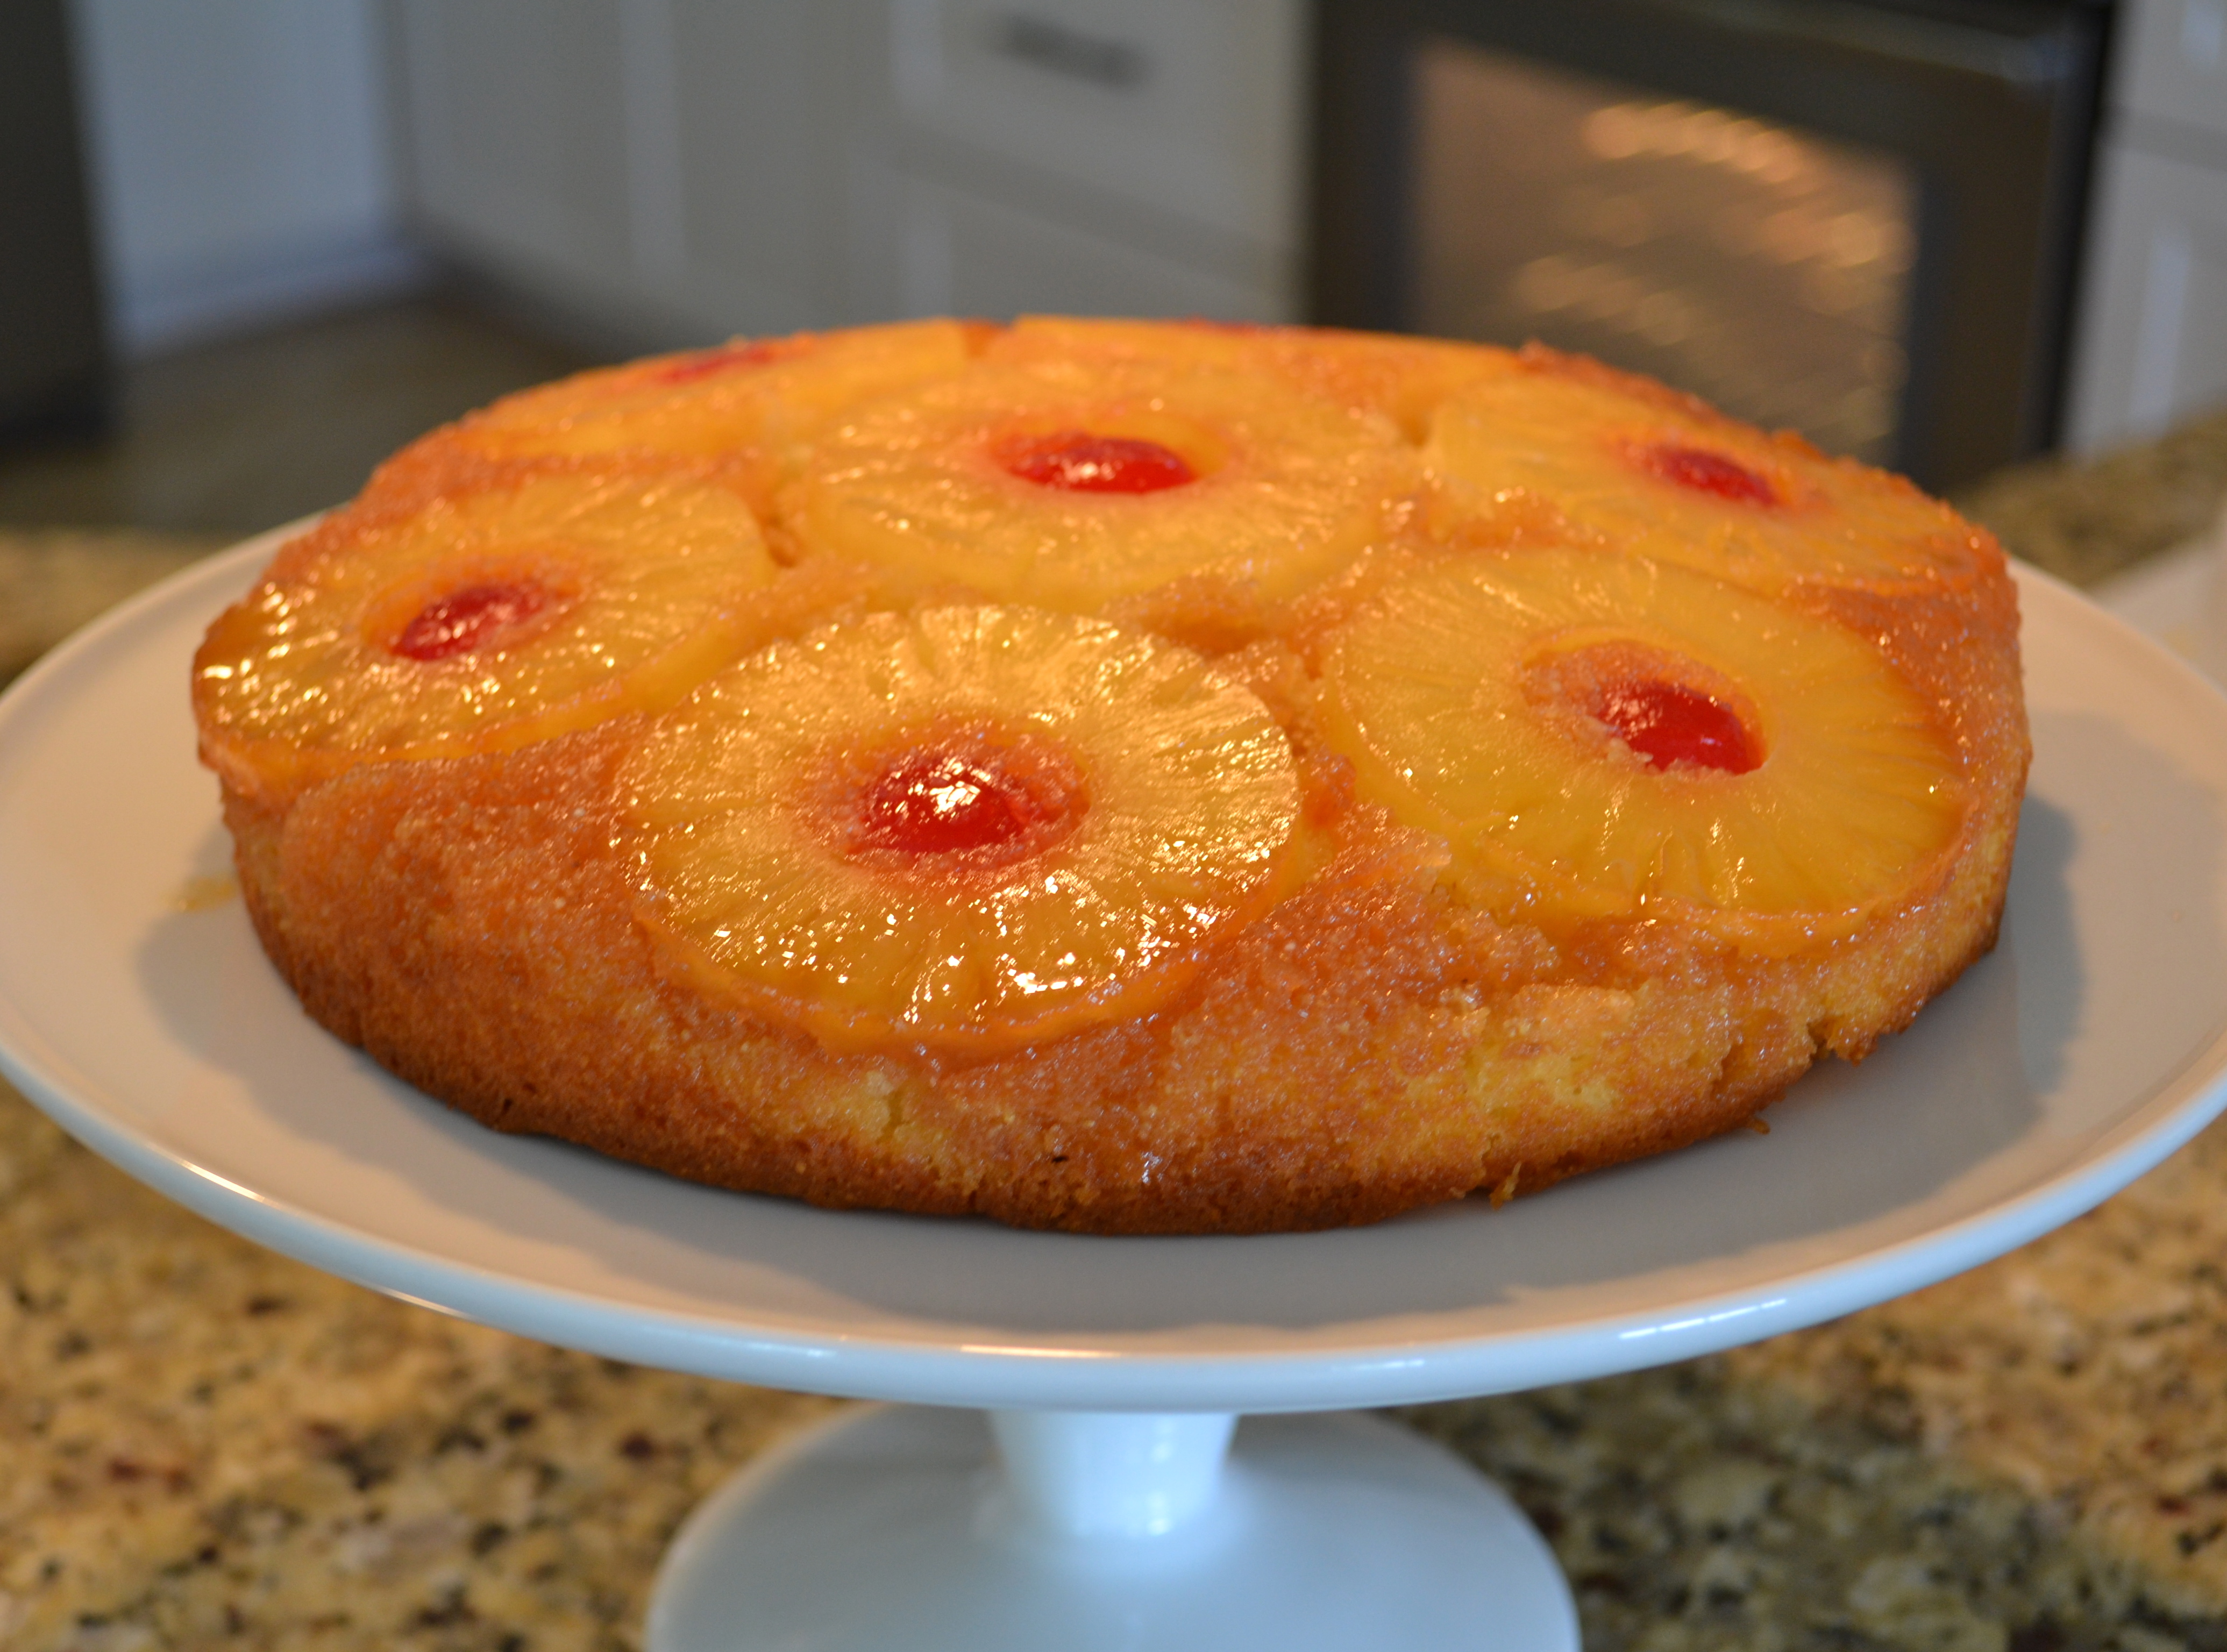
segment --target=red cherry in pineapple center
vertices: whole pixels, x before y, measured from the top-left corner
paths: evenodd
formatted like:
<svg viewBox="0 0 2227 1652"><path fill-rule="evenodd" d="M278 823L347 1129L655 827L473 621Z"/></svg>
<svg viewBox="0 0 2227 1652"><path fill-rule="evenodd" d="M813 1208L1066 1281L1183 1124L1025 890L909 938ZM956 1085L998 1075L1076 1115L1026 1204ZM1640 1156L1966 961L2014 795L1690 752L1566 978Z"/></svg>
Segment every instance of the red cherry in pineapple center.
<svg viewBox="0 0 2227 1652"><path fill-rule="evenodd" d="M859 846L919 855L944 854L1007 847L1055 825L1064 812L1058 796L1048 796L991 764L954 753L916 749L900 755L868 783L859 799Z"/></svg>
<svg viewBox="0 0 2227 1652"><path fill-rule="evenodd" d="M1706 695L1658 679L1613 682L1602 687L1588 708L1592 717L1615 731L1631 749L1660 770L1681 761L1732 774L1744 774L1756 768L1762 760L1745 724L1736 713Z"/></svg>
<svg viewBox="0 0 2227 1652"><path fill-rule="evenodd" d="M421 661L437 661L474 652L504 631L539 614L548 603L550 594L532 582L478 584L464 587L430 602L410 620L391 647L394 654Z"/></svg>
<svg viewBox="0 0 2227 1652"><path fill-rule="evenodd" d="M1779 492L1770 478L1731 458L1708 450L1672 443L1661 443L1647 449L1643 456L1647 468L1661 478L1688 488L1736 502L1768 506L1781 503Z"/></svg>
<svg viewBox="0 0 2227 1652"><path fill-rule="evenodd" d="M1078 492L1140 494L1176 488L1196 480L1196 472L1182 455L1158 443L1140 438L1101 436L1082 431L1062 431L1030 440L1010 453L1004 462L1011 474L1040 486Z"/></svg>

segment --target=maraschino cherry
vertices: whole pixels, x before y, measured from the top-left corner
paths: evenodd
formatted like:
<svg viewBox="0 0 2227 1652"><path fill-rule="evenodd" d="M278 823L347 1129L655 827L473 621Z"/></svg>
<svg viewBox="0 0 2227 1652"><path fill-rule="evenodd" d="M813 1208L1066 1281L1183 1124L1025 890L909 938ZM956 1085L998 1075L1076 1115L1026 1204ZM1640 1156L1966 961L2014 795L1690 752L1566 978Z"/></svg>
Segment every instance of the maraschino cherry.
<svg viewBox="0 0 2227 1652"><path fill-rule="evenodd" d="M953 753L914 749L890 763L865 788L859 801L859 846L922 855L944 854L1005 847L1055 820L1054 803L988 766Z"/></svg>
<svg viewBox="0 0 2227 1652"><path fill-rule="evenodd" d="M1648 469L1659 477L1686 488L1739 503L1768 506L1782 503L1778 490L1769 477L1727 456L1706 449L1675 443L1658 443L1646 450L1643 458Z"/></svg>
<svg viewBox="0 0 2227 1652"><path fill-rule="evenodd" d="M1182 455L1160 443L1140 438L1102 436L1072 429L1031 439L1011 450L1004 460L1009 473L1040 486L1076 492L1141 494L1177 487L1196 480L1196 473Z"/></svg>
<svg viewBox="0 0 2227 1652"><path fill-rule="evenodd" d="M532 582L478 584L463 587L428 603L406 624L392 646L392 653L420 661L436 661L476 651L489 636L531 618L547 604L547 593Z"/></svg>
<svg viewBox="0 0 2227 1652"><path fill-rule="evenodd" d="M1657 679L1606 685L1589 708L1592 716L1614 730L1631 749L1659 770L1680 761L1732 774L1744 774L1756 768L1761 761L1746 726L1732 711L1703 694Z"/></svg>

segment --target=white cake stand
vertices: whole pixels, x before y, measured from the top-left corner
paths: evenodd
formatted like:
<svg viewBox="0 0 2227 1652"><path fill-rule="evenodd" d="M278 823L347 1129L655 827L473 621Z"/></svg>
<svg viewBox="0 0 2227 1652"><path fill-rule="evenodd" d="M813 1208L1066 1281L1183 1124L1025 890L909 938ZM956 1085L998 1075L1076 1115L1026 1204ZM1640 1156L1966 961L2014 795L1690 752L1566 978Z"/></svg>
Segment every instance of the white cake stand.
<svg viewBox="0 0 2227 1652"><path fill-rule="evenodd" d="M2122 1187L2188 1139L2227 1098L2227 705L2186 668L2056 584L2022 577L2036 761L2002 947L1860 1069L1828 1063L1773 1110L1768 1138L1742 1133L1495 1209L1475 1200L1358 1231L1242 1239L1107 1240L1019 1233L983 1223L832 1212L690 1186L552 1143L493 1135L399 1084L309 1024L260 955L238 903L180 911L181 887L228 869L212 781L194 765L184 666L202 625L268 553L266 540L187 572L80 635L0 702L0 1067L67 1128L131 1174L246 1235L388 1293L551 1342L711 1376L896 1401L775 1451L715 1496L686 1527L660 1575L648 1631L656 1652L750 1648L1576 1647L1575 1615L1547 1549L1498 1492L1454 1459L1382 1423L1278 1415L1503 1392L1685 1358L1822 1320L1937 1280L2039 1235Z"/></svg>

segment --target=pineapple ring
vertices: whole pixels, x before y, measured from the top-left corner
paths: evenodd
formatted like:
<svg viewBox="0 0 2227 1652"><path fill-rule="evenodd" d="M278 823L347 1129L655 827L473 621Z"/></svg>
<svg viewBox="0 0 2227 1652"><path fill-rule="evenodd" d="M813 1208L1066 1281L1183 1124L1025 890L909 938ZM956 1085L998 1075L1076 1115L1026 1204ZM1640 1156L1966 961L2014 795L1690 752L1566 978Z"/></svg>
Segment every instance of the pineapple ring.
<svg viewBox="0 0 2227 1652"><path fill-rule="evenodd" d="M657 358L571 378L507 397L454 427L452 438L491 457L511 458L647 453L670 457L720 460L747 446L777 448L807 437L846 408L889 391L961 371L970 356L967 328L951 321L927 321L759 341L739 340L709 350Z"/></svg>
<svg viewBox="0 0 2227 1652"><path fill-rule="evenodd" d="M622 774L619 788L647 924L686 979L845 1050L909 1047L983 1056L1152 1011L1197 971L1206 943L1260 912L1277 895L1300 800L1292 749L1267 708L1185 648L1097 622L1026 609L990 607L880 614L768 648L719 675L657 724Z"/></svg>
<svg viewBox="0 0 2227 1652"><path fill-rule="evenodd" d="M1419 444L1427 437L1431 412L1452 391L1478 378L1520 370L1516 354L1496 347L1416 337L1198 320L1158 321L1024 315L990 344L984 354L992 360L1056 360L1082 355L1117 356L1182 368L1204 366L1253 373L1269 373L1294 382L1306 392L1344 405L1370 409L1392 418L1409 440Z"/></svg>
<svg viewBox="0 0 2227 1652"><path fill-rule="evenodd" d="M985 363L962 376L889 398L826 437L778 504L782 522L798 541L882 567L915 591L954 583L1000 599L1084 613L1196 574L1251 586L1273 602L1335 573L1377 536L1420 479L1413 452L1386 418L1295 392L1292 383L1263 374L1104 356L1089 359ZM1140 494L1073 491L1040 485L1013 472L1013 456L1035 440L1074 435L1126 439L1169 449L1193 474L1184 484Z"/></svg>
<svg viewBox="0 0 2227 1652"><path fill-rule="evenodd" d="M1445 487L1433 524L1448 537L1513 542L1544 512L1617 549L1695 569L1763 591L1784 590L1798 584L1882 588L1970 584L1993 558L1988 537L1898 477L1821 455L1796 437L1769 436L1664 394L1638 395L1600 378L1534 365L1530 370L1479 379L1449 396L1434 415L1424 458Z"/></svg>
<svg viewBox="0 0 2227 1652"><path fill-rule="evenodd" d="M1565 547L1445 559L1392 588L1332 639L1324 665L1324 708L1333 744L1356 762L1360 791L1411 824L1449 835L1508 909L1577 917L1621 917L1676 910L1727 938L1767 952L1847 931L1929 877L1958 834L1964 810L1958 760L1924 703L1862 638L1841 626L1677 566ZM1735 756L1662 762L1621 736L1604 687L1651 685L1713 707L1745 740Z"/></svg>
<svg viewBox="0 0 2227 1652"><path fill-rule="evenodd" d="M749 644L743 597L776 576L755 519L731 491L689 479L566 474L442 502L401 520L333 518L291 548L271 578L218 619L195 657L194 686L207 754L238 786L282 793L357 763L504 750L629 711L667 707Z"/></svg>

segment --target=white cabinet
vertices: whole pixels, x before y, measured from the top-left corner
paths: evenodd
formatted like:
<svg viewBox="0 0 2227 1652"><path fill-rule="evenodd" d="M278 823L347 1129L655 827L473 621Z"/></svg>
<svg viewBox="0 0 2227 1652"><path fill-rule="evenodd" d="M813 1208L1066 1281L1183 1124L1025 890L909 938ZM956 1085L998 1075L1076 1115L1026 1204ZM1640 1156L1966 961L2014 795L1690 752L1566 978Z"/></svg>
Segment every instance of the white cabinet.
<svg viewBox="0 0 2227 1652"><path fill-rule="evenodd" d="M880 38L862 56L887 76L885 86L866 86L862 115L884 115L885 135L903 154L964 169L969 151L1018 165L1071 188L1069 198L1085 213L1088 195L1111 196L1264 246L1286 240L1298 186L1298 101L1304 73L1299 10L1282 0L889 0L862 10Z"/></svg>
<svg viewBox="0 0 2227 1652"><path fill-rule="evenodd" d="M1030 309L1285 319L1297 311L1305 78L1302 0L393 0L418 228L447 254L636 347L929 313L1000 316Z"/></svg>
<svg viewBox="0 0 2227 1652"><path fill-rule="evenodd" d="M226 4L150 5L144 0L74 0L70 8L79 99L112 337L129 354L160 352L199 337L406 288L422 275L422 264L403 242L378 16L372 0L227 0ZM7 233L21 237L38 220L40 195L13 196ZM10 8L11 23L27 29L48 15L45 7ZM28 157L10 150L0 165L21 169Z"/></svg>
<svg viewBox="0 0 2227 1652"><path fill-rule="evenodd" d="M840 82L829 61L833 20L808 0L395 0L418 228L445 252L622 341L647 348L751 331L788 330L837 320L839 215L828 199L843 175L837 138Z"/></svg>
<svg viewBox="0 0 2227 1652"><path fill-rule="evenodd" d="M2083 453L2134 441L2227 401L2227 0L2128 0L2122 9L2103 141L2098 153L2065 431L2067 446Z"/></svg>
<svg viewBox="0 0 2227 1652"><path fill-rule="evenodd" d="M403 7L400 38L415 207L423 227L436 239L523 269L599 290L623 290L632 277L623 131L625 89L617 13L600 0L475 0L466 5L415 0Z"/></svg>
<svg viewBox="0 0 2227 1652"><path fill-rule="evenodd" d="M871 316L971 316L1001 317L1031 312L1212 317L1232 320L1273 321L1287 318L1283 290L1274 282L1249 283L1157 252L861 156L855 178L852 300L855 314Z"/></svg>
<svg viewBox="0 0 2227 1652"><path fill-rule="evenodd" d="M1181 315L1272 322L1296 316L1301 235L1305 12L1296 0L852 0L850 290L860 313L1006 315L1026 310Z"/></svg>
<svg viewBox="0 0 2227 1652"><path fill-rule="evenodd" d="M2075 450L2092 451L2160 430L2191 414L2227 402L2227 167L2214 169L2121 145L2105 157L2089 273L2091 286L2068 439Z"/></svg>
<svg viewBox="0 0 2227 1652"><path fill-rule="evenodd" d="M2227 0L2130 0L2124 11L2115 52L2115 103L2130 112L2227 135Z"/></svg>
<svg viewBox="0 0 2227 1652"><path fill-rule="evenodd" d="M670 125L635 178L639 195L667 188L673 196L655 251L660 279L676 305L717 333L789 331L839 322L841 155L836 140L830 19L809 1L668 0L670 92L652 99Z"/></svg>

